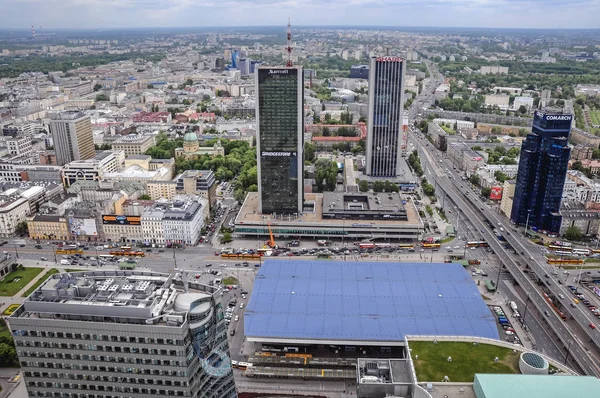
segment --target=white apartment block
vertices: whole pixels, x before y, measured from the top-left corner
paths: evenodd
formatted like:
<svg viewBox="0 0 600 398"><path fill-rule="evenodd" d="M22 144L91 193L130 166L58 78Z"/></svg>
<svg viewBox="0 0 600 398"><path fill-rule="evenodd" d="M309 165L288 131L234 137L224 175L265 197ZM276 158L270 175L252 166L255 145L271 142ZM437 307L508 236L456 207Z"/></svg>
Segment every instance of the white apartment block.
<svg viewBox="0 0 600 398"><path fill-rule="evenodd" d="M495 66L481 66L480 71L479 69L480 74L484 75L491 74L508 74L509 67Z"/></svg>
<svg viewBox="0 0 600 398"><path fill-rule="evenodd" d="M439 125L444 124L450 125L453 129L455 124L456 124L457 131L458 130L468 128L474 128L476 123L469 121L452 119L436 118L432 120L434 121L433 122Z"/></svg>
<svg viewBox="0 0 600 398"><path fill-rule="evenodd" d="M518 110L521 106L525 106L525 107L529 113L532 109L533 107L534 99L531 97L525 97L519 96L521 97L516 97L514 100L512 109L514 110Z"/></svg>
<svg viewBox="0 0 600 398"><path fill-rule="evenodd" d="M490 95L485 95L485 105L490 107L495 105L496 106L503 110L507 110L509 107L509 95L501 94L492 94Z"/></svg>
<svg viewBox="0 0 600 398"><path fill-rule="evenodd" d="M198 197L176 197L173 202L160 202L150 208L146 209L142 214L141 221L144 238L147 243L162 245L192 245L196 243L200 237L200 232L209 213L208 201L204 198Z"/></svg>
<svg viewBox="0 0 600 398"><path fill-rule="evenodd" d="M32 141L30 135L26 135L22 136L18 136L14 138L10 138L6 140L8 150L11 155L26 155L31 153L32 149Z"/></svg>
<svg viewBox="0 0 600 398"><path fill-rule="evenodd" d="M0 236L5 237L14 237L15 235L17 225L25 220L30 210L30 206L28 200L24 198L17 198L19 199L8 200L0 204Z"/></svg>

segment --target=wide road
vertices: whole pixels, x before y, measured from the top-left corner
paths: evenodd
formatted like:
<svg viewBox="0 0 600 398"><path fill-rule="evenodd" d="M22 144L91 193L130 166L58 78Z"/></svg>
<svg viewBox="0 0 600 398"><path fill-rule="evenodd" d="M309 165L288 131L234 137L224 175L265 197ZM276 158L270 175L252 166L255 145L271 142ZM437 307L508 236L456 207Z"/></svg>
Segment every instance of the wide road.
<svg viewBox="0 0 600 398"><path fill-rule="evenodd" d="M420 150L421 161L432 172L426 176L437 184L437 188L444 191L449 195L472 225L481 232L481 236L487 241L494 252L499 256L501 261L524 291L531 299L531 304L541 313L549 312L548 323L565 347L569 347L570 354L585 373L591 375L600 376L600 367L598 359L593 357L588 347L590 342L595 343L597 348L600 343L600 337L598 330L592 330L588 325L594 321L590 318L590 314L582 311L580 306L573 308L566 306L563 311L575 319L577 323L569 322L571 327L578 328L579 332L583 331L584 339L576 336L565 321L561 320L545 300L535 284L530 280L517 263L528 264L540 279L544 280L547 271L533 256L532 248L528 245L523 245L521 237L514 237L509 230L513 226L508 226L504 220L486 206L475 194L461 191L459 184L467 185L455 179L449 179L439 163L440 155L436 150L435 156L429 150L430 145L417 139L412 139ZM507 241L515 250L505 249L484 220L489 220L494 226L503 227L506 231L504 235ZM565 295L569 294L564 288L556 283L547 283L547 287L551 294L557 297L559 293ZM452 168L450 164L442 161L442 165Z"/></svg>

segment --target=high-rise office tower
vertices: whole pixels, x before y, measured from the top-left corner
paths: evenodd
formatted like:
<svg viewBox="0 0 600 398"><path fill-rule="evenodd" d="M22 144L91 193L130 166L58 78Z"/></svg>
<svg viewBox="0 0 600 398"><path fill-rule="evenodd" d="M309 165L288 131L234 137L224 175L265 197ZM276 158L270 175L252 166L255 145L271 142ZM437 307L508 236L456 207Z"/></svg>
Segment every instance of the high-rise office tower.
<svg viewBox="0 0 600 398"><path fill-rule="evenodd" d="M81 112L75 111L68 111L53 115L49 125L53 140L58 165L63 165L76 160L94 159L95 155L95 149L93 141L93 135L90 117L85 115Z"/></svg>
<svg viewBox="0 0 600 398"><path fill-rule="evenodd" d="M511 219L514 223L549 231L556 232L560 230L561 217L558 213L560 206L570 155L568 140L571 127L572 115L560 114L548 114L537 111L534 116L532 132L528 134L522 145L511 215Z"/></svg>
<svg viewBox="0 0 600 398"><path fill-rule="evenodd" d="M88 271L53 275L27 298L8 320L14 339L29 397L79 397L98 398L163 397L234 398L236 393L227 340L227 332L219 289L189 280L189 274L165 274L146 271Z"/></svg>
<svg viewBox="0 0 600 398"><path fill-rule="evenodd" d="M256 69L256 78L257 95L256 108L259 211L263 214L301 214L303 205L303 148L304 126L303 101L303 71L301 66L281 67L271 67L261 66Z"/></svg>
<svg viewBox="0 0 600 398"><path fill-rule="evenodd" d="M403 120L404 92L404 78L406 65L404 59L397 57L371 57L369 68L369 107L368 130L366 146L366 174L375 177L395 177L400 173L402 124Z"/></svg>

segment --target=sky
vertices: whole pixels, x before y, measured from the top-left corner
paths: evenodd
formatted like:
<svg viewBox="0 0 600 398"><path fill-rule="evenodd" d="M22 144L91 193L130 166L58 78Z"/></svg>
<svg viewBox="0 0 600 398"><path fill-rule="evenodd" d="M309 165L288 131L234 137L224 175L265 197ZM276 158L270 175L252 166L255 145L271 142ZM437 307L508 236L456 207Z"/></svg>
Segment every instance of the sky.
<svg viewBox="0 0 600 398"><path fill-rule="evenodd" d="M285 25L289 16L295 26L330 26L334 25L353 26L485 27L496 28L600 28L600 0L0 0L0 18L2 28L25 29L31 26L47 28L94 28L184 27L233 26L270 26Z"/></svg>

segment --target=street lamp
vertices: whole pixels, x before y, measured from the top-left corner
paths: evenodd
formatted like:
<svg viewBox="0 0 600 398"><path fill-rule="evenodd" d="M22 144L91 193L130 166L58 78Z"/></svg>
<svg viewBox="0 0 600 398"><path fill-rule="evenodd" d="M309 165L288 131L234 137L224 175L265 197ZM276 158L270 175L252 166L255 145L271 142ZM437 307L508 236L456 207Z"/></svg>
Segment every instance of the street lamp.
<svg viewBox="0 0 600 398"><path fill-rule="evenodd" d="M568 342L567 350L564 363L566 366L570 352L570 348L573 341L573 340L569 339Z"/></svg>
<svg viewBox="0 0 600 398"><path fill-rule="evenodd" d="M528 214L526 222L525 231L524 230L525 236L527 239L527 232L529 223L530 213L531 215L531 210L528 210Z"/></svg>

